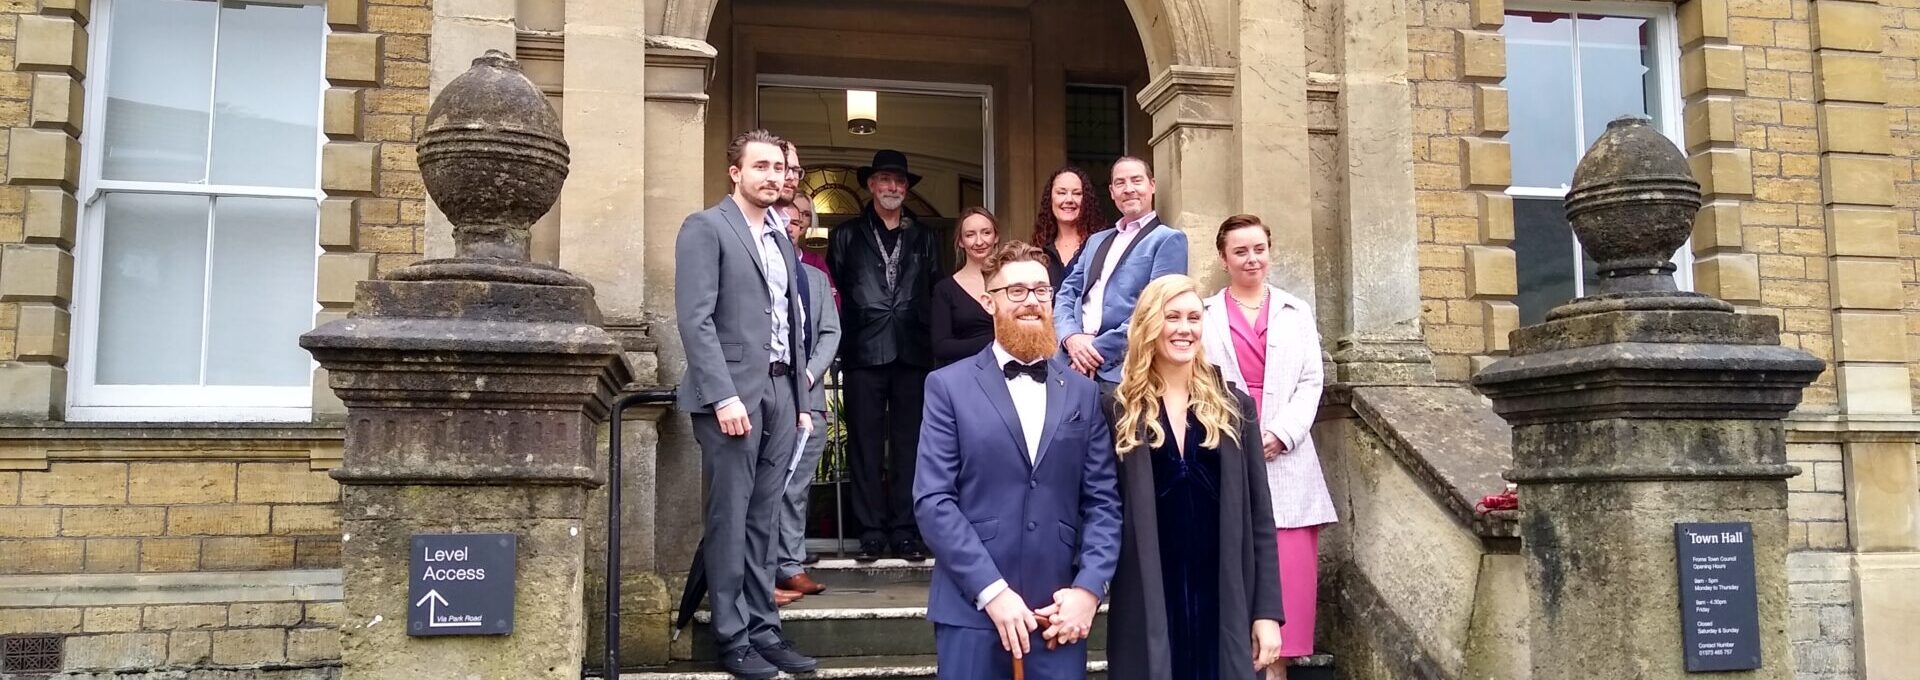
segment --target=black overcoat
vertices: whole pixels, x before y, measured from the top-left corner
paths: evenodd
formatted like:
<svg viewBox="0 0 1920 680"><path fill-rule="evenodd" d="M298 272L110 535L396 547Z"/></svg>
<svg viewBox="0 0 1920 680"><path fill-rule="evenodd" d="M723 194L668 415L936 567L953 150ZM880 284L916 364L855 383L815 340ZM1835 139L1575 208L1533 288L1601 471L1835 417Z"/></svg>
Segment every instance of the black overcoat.
<svg viewBox="0 0 1920 680"><path fill-rule="evenodd" d="M1223 435L1220 447L1222 475L1220 507L1219 649L1222 680L1256 680L1251 640L1252 622L1257 619L1283 620L1275 532L1257 418L1241 418L1240 444ZM1123 454L1119 468L1123 521L1120 560L1110 594L1107 652L1110 680L1172 680L1168 637L1165 599L1163 594L1151 449L1143 445ZM1255 413L1251 398L1234 389L1242 413Z"/></svg>

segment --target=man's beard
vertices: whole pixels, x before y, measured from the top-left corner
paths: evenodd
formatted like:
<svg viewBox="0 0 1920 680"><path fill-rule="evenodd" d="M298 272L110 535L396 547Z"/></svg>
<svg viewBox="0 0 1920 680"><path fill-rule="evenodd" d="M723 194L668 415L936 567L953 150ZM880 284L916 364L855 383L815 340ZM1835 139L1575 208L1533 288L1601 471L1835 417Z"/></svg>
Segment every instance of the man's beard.
<svg viewBox="0 0 1920 680"><path fill-rule="evenodd" d="M900 209L904 202L904 196L888 195L880 195L876 200L881 207L886 210L891 211Z"/></svg>
<svg viewBox="0 0 1920 680"><path fill-rule="evenodd" d="M1019 311L1006 311L994 314L995 339L1012 357L1023 363L1032 363L1046 358L1052 353L1055 340L1050 312L1043 306L1039 312L1039 324L1031 328L1023 327L1015 317Z"/></svg>

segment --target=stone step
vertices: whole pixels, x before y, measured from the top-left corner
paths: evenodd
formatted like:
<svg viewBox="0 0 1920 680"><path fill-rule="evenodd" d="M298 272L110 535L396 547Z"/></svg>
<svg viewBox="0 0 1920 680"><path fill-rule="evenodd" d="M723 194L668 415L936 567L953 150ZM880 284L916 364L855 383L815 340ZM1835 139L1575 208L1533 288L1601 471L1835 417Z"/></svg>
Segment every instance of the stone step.
<svg viewBox="0 0 1920 680"><path fill-rule="evenodd" d="M810 680L818 679L881 678L903 680L934 680L936 676L936 659L932 654L916 655L821 658L820 668L813 673L797 675L783 674L779 678L804 678ZM663 668L621 673L620 680L732 680L732 676L722 671L711 661L677 662ZM1106 662L1097 652L1089 662L1089 680L1105 680Z"/></svg>
<svg viewBox="0 0 1920 680"><path fill-rule="evenodd" d="M821 658L864 656L912 656L933 653L933 625L926 620L926 583L904 582L865 587L837 587L830 585L825 593L809 596L781 610L783 632L805 653ZM675 649L675 658L710 660L719 656L709 629L710 611L697 611L688 634L692 644ZM1088 643L1093 650L1104 650L1105 614L1100 614Z"/></svg>
<svg viewBox="0 0 1920 680"><path fill-rule="evenodd" d="M820 668L815 673L800 675L781 674L781 678L834 679L867 678L884 678L904 680L933 680L936 676L936 657L926 655L821 658ZM685 661L663 667L622 673L619 680L732 680L731 676L721 670L711 661ZM1333 658L1327 654L1292 660L1288 680L1335 680ZM1090 652L1088 680L1105 680L1107 664L1102 651Z"/></svg>
<svg viewBox="0 0 1920 680"><path fill-rule="evenodd" d="M930 559L919 562L909 562L898 559L885 559L867 563L861 563L849 558L823 559L807 567L808 574L831 590L838 588L868 589L897 584L916 584L924 587L931 582L934 561Z"/></svg>

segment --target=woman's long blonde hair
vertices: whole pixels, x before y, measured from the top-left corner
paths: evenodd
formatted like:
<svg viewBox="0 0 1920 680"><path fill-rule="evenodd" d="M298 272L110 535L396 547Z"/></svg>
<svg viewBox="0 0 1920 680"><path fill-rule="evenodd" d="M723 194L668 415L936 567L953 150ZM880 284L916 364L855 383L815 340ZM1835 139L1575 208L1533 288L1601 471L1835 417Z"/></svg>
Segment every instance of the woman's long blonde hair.
<svg viewBox="0 0 1920 680"><path fill-rule="evenodd" d="M1160 277L1149 283L1139 297L1131 318L1127 338L1128 349L1123 367L1121 380L1115 392L1118 414L1115 424L1115 452L1121 456L1143 445L1153 447L1162 445L1167 434L1158 423L1165 386L1154 365L1159 361L1158 342L1165 326L1164 313L1173 298L1190 293L1204 300L1197 282L1188 276L1174 274ZM1202 344L1196 339L1196 363L1189 384L1190 404L1205 432L1202 445L1211 448L1219 446L1222 433L1239 443L1240 410L1237 402L1206 358Z"/></svg>

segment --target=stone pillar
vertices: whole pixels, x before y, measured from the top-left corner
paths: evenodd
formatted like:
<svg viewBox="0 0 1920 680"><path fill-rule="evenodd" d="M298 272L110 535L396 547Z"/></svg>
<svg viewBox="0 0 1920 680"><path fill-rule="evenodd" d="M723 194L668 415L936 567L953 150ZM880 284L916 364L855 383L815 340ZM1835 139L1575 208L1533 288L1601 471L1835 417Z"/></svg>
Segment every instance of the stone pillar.
<svg viewBox="0 0 1920 680"><path fill-rule="evenodd" d="M1820 133L1822 189L1828 237L1828 271L1839 407L1843 418L1911 417L1913 408L1903 280L1911 264L1902 253L1897 181L1904 181L1906 162L1890 133L1891 94L1881 53L1889 48L1880 4L1846 0L1820 0L1811 5L1815 54L1814 80ZM1912 672L1920 662L1920 648L1913 644L1920 594L1913 586L1920 574L1920 473L1916 470L1914 441L1853 435L1843 445L1849 542L1855 551L1857 670L1861 677L1892 677Z"/></svg>
<svg viewBox="0 0 1920 680"><path fill-rule="evenodd" d="M706 129L709 112L707 89L711 83L717 51L704 41L671 35L649 35L646 59L645 127L646 204L644 221L648 242L661 245L645 253L646 321L658 348L657 384L678 385L686 364L674 315L674 266L672 244L685 217L710 205L715 198L706 191L706 173L715 171L724 159L707 157ZM636 562L667 573L685 570L702 535L704 496L693 491L703 488L700 455L684 415L657 420L660 428L657 455L650 463L658 488L682 490L659 503L650 523L654 533L647 545L651 555L635 557Z"/></svg>
<svg viewBox="0 0 1920 680"><path fill-rule="evenodd" d="M1153 121L1151 142L1157 191L1156 208L1162 219L1186 232L1189 243L1189 273L1209 287L1223 286L1227 280L1212 240L1221 221L1234 213L1239 182L1228 159L1237 157L1239 141L1234 130L1235 104L1233 95L1236 71L1229 68L1171 65L1156 75L1137 98Z"/></svg>
<svg viewBox="0 0 1920 680"><path fill-rule="evenodd" d="M1615 120L1577 168L1567 210L1582 245L1600 263L1598 292L1553 310L1545 323L1520 329L1513 336L1511 356L1484 369L1474 381L1513 426L1514 468L1506 476L1520 485L1522 541L1529 583L1533 680L1605 677L1679 678L1685 675L1674 526L1677 522L1751 522L1762 668L1727 674L1736 678L1793 678L1787 633L1787 478L1797 473L1786 461L1783 419L1824 365L1811 354L1781 346L1776 317L1737 314L1730 304L1702 294L1677 292L1668 255L1685 242L1702 197L1684 156L1643 117Z"/></svg>
<svg viewBox="0 0 1920 680"><path fill-rule="evenodd" d="M1418 240L1412 153L1411 97L1408 82L1405 6L1397 0L1349 0L1340 4L1341 35L1336 39L1343 78L1338 107L1345 173L1341 203L1344 226L1346 308L1334 358L1338 381L1353 383L1431 383L1434 379L1431 351L1426 346L1420 325Z"/></svg>
<svg viewBox="0 0 1920 680"><path fill-rule="evenodd" d="M454 258L423 261L359 285L354 315L325 325L302 338L348 409L344 462L332 475L343 485L343 571L348 619L343 626L344 677L350 680L425 677L578 679L586 649L583 573L588 490L598 485L595 430L615 389L627 379L614 340L601 328L591 286L568 272L527 262L530 224L554 204L566 173L567 149L552 108L509 56L490 50L469 72L448 85L432 106L418 153L426 188L453 224ZM512 635L421 638L408 636L410 537L418 533L512 533L519 537Z"/></svg>
<svg viewBox="0 0 1920 680"><path fill-rule="evenodd" d="M1237 179L1240 211L1261 216L1273 232L1271 247L1271 282L1310 303L1316 300L1316 231L1312 216L1312 181L1277 181L1283 178L1311 178L1306 56L1305 52L1307 17L1304 3L1246 2L1239 4L1237 86L1234 91L1239 175ZM1194 247L1213 250L1211 233Z"/></svg>

